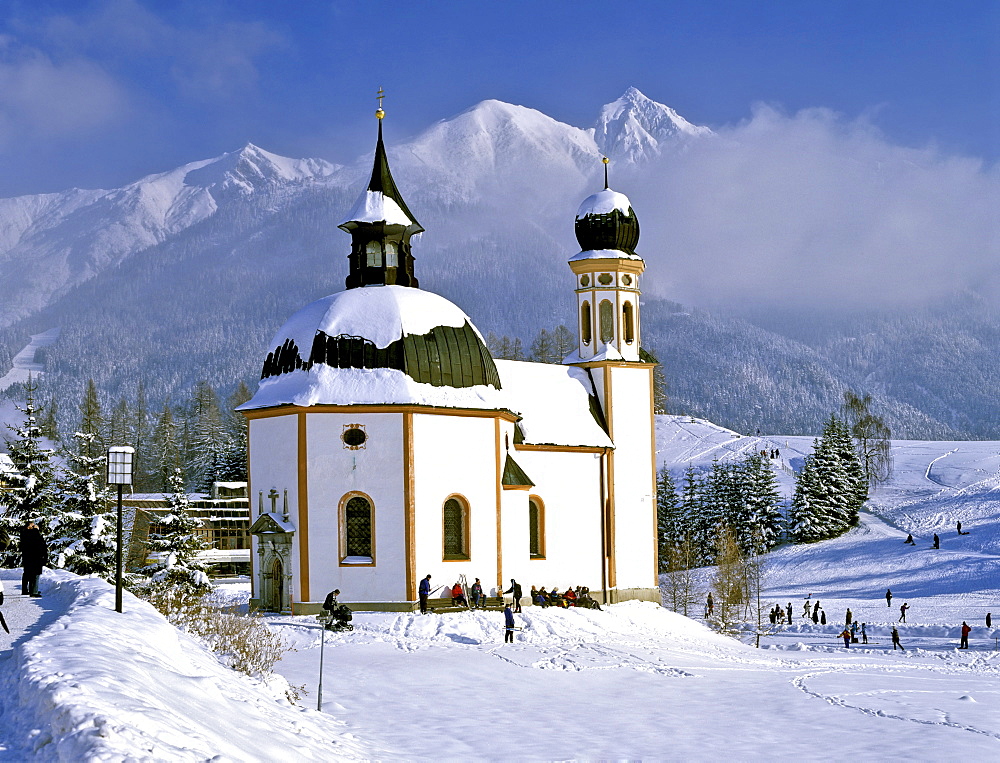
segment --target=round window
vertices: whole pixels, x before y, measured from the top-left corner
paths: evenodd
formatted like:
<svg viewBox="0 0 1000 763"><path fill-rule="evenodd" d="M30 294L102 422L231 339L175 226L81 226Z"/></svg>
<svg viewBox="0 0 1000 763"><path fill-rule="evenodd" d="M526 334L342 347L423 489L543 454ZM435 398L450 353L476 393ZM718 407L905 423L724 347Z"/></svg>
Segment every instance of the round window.
<svg viewBox="0 0 1000 763"><path fill-rule="evenodd" d="M342 434L342 439L345 445L350 448L355 449L362 447L366 443L367 435L364 429L359 426L346 427Z"/></svg>
<svg viewBox="0 0 1000 763"><path fill-rule="evenodd" d="M627 274L622 276L622 281L625 286L630 286L633 281L631 275Z"/></svg>
<svg viewBox="0 0 1000 763"><path fill-rule="evenodd" d="M590 285L590 279L588 275L583 275L580 280L581 286L586 287Z"/></svg>
<svg viewBox="0 0 1000 763"><path fill-rule="evenodd" d="M610 285L614 280L612 275L606 273L600 275L597 280L602 285Z"/></svg>

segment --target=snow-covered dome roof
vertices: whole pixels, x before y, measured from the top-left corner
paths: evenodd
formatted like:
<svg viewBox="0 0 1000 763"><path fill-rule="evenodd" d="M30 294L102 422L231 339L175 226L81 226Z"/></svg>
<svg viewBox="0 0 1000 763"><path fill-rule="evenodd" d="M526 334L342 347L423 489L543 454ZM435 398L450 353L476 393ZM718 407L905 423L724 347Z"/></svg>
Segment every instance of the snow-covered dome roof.
<svg viewBox="0 0 1000 763"><path fill-rule="evenodd" d="M389 285L355 288L319 299L296 312L275 335L264 363L258 393L241 409L252 409L280 405L357 404L361 403L426 404L453 407L497 408L496 392L501 386L495 364L478 331L460 308L441 296L415 288Z"/></svg>
<svg viewBox="0 0 1000 763"><path fill-rule="evenodd" d="M604 250L618 250L634 256L634 249L639 239L639 223L627 196L608 187L584 199L576 214L575 232L582 251Z"/></svg>

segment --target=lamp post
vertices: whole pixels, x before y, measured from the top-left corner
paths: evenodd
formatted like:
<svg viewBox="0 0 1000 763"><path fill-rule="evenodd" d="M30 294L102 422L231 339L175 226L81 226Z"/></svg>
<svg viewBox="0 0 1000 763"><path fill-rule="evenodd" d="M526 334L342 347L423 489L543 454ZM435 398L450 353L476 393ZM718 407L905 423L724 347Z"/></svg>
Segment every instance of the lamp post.
<svg viewBox="0 0 1000 763"><path fill-rule="evenodd" d="M132 476L134 453L134 448L127 446L115 446L108 449L107 456L107 484L117 484L118 501L117 509L116 544L116 611L122 613L122 600L123 578L122 572L123 562L122 558L123 536L122 493L122 485L132 485Z"/></svg>

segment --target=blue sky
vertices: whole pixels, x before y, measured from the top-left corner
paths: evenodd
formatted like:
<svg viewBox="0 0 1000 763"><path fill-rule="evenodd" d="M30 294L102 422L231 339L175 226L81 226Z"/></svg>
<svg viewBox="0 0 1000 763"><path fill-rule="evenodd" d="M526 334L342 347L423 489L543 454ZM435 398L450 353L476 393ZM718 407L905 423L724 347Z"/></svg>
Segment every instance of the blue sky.
<svg viewBox="0 0 1000 763"><path fill-rule="evenodd" d="M51 191L72 187L114 187L147 174L253 143L280 154L348 161L370 148L375 89L385 87L392 128L400 138L489 97L533 107L570 124L590 126L601 107L632 85L696 123L718 128L749 120L754 104L766 103L789 115L810 107L829 107L847 120L868 119L892 144L934 147L945 153L979 157L994 166L1000 150L1000 3L994 0L934 2L726 2L707 0L680 2L448 2L192 0L6 0L0 7L0 196Z"/></svg>

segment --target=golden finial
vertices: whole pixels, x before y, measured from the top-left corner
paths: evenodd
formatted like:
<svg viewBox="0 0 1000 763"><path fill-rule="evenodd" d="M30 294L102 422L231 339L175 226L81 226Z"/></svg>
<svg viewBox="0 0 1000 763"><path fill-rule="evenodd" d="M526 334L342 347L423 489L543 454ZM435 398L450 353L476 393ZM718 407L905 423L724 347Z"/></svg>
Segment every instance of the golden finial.
<svg viewBox="0 0 1000 763"><path fill-rule="evenodd" d="M605 165L609 164L609 160L610 161L608 157L602 157L602 161Z"/></svg>
<svg viewBox="0 0 1000 763"><path fill-rule="evenodd" d="M605 156L606 157L602 157L602 161L604 165L605 185L605 189L609 189L608 178L608 170L609 158Z"/></svg>
<svg viewBox="0 0 1000 763"><path fill-rule="evenodd" d="M382 100L385 96L384 94L384 90L380 87L377 93L377 98L379 102L379 106L375 113L376 117L380 120L384 118L385 114L384 110L382 108Z"/></svg>

